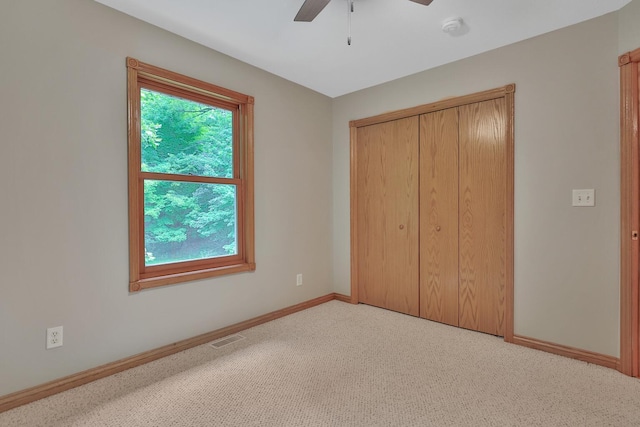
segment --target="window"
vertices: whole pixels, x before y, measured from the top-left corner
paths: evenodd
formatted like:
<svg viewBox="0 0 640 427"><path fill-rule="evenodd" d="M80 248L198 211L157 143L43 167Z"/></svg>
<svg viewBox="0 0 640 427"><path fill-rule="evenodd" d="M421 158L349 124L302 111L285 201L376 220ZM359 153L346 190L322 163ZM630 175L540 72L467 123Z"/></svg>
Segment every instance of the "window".
<svg viewBox="0 0 640 427"><path fill-rule="evenodd" d="M130 291L227 274L255 270L254 251L253 186L253 98L144 63L128 57L129 213Z"/></svg>

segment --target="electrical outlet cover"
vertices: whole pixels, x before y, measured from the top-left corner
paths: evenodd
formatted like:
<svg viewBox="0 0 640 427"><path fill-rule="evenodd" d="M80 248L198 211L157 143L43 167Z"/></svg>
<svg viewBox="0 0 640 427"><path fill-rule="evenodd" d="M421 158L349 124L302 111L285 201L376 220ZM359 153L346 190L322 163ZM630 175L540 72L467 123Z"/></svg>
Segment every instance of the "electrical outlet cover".
<svg viewBox="0 0 640 427"><path fill-rule="evenodd" d="M50 349L60 347L63 345L63 326L57 326L59 327L48 328L46 338L46 349Z"/></svg>

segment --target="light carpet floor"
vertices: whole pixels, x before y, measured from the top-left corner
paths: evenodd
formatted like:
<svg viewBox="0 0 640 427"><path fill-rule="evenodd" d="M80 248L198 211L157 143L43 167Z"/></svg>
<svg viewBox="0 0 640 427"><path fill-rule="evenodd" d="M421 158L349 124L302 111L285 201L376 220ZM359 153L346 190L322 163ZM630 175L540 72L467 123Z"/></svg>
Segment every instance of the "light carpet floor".
<svg viewBox="0 0 640 427"><path fill-rule="evenodd" d="M0 426L10 426L640 426L640 380L627 377L613 370L505 343L500 338L455 328L376 308L333 301L241 332L247 338L219 349L204 345L0 414Z"/></svg>

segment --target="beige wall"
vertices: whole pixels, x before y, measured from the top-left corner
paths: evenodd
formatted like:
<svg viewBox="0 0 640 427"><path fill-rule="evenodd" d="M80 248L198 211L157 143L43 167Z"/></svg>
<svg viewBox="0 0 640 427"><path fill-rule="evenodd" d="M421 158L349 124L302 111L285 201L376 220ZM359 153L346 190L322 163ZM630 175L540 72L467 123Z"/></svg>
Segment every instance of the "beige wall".
<svg viewBox="0 0 640 427"><path fill-rule="evenodd" d="M515 333L613 356L619 356L619 177L618 82L617 54L618 50L618 15L614 13L596 19L457 62L335 99L333 105L334 286L337 292L349 294L349 144L348 121L380 113L427 103L446 97L463 95L516 82L515 134ZM571 207L571 190L575 188L594 188L596 192L596 208Z"/></svg>
<svg viewBox="0 0 640 427"><path fill-rule="evenodd" d="M618 52L621 54L640 48L640 25L637 24L640 22L640 0L632 0L628 5L624 7L618 12L619 16L619 47Z"/></svg>
<svg viewBox="0 0 640 427"><path fill-rule="evenodd" d="M331 275L331 180L331 99L88 0L13 0L0 2L0 275L0 391L2 395L190 337L332 292ZM129 295L128 291L126 75L126 55L256 97L255 107L256 272L154 289ZM64 347L45 351L45 329L56 325L64 325ZM295 273L304 273L304 286L295 287Z"/></svg>

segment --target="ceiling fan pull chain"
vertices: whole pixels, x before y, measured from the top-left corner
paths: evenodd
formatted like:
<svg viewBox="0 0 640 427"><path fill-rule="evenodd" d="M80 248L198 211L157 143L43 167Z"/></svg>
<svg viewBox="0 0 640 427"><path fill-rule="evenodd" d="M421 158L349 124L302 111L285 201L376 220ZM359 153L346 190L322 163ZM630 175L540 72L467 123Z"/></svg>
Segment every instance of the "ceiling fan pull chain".
<svg viewBox="0 0 640 427"><path fill-rule="evenodd" d="M351 43L351 15L354 10L353 1L354 0L347 0L348 10L348 32L347 43L350 47Z"/></svg>

